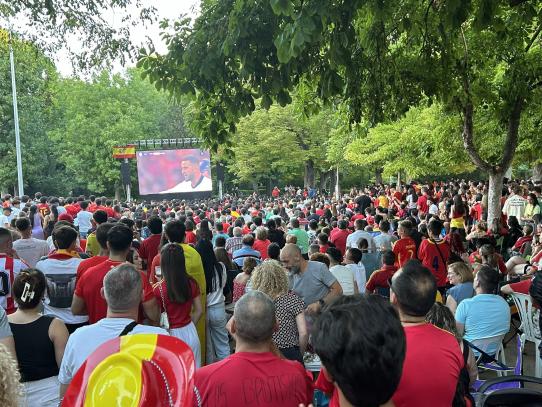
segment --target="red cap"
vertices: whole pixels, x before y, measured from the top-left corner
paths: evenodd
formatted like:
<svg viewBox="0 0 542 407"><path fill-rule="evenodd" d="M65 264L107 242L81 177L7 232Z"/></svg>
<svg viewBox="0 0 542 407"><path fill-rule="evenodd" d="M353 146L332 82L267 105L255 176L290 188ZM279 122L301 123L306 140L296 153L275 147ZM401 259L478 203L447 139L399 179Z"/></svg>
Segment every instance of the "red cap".
<svg viewBox="0 0 542 407"><path fill-rule="evenodd" d="M74 221L72 216L67 213L63 213L59 215L58 218L59 221L67 221L71 223L75 222Z"/></svg>

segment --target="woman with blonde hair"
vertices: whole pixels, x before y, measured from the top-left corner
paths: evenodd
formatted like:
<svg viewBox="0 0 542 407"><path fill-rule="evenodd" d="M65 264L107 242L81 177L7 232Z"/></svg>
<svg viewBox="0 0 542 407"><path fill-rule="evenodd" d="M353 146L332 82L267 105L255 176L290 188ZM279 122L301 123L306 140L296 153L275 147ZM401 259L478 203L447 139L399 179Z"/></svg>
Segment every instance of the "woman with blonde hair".
<svg viewBox="0 0 542 407"><path fill-rule="evenodd" d="M460 261L450 264L448 267L448 275L447 275L449 282L454 286L447 291L446 305L451 311L454 314L460 302L467 298L473 297L475 293L473 286L473 282L474 278L472 269L467 263Z"/></svg>
<svg viewBox="0 0 542 407"><path fill-rule="evenodd" d="M286 359L295 360L304 363L302 358L308 341L308 335L304 313L305 304L302 299L293 292L289 290L289 284L287 272L278 261L269 260L262 263L254 269L251 280L252 282L252 289L260 291L270 296L274 303L276 308L276 318L278 325L278 331L273 334L273 341Z"/></svg>
<svg viewBox="0 0 542 407"><path fill-rule="evenodd" d="M19 404L19 397L21 394L20 375L17 367L17 363L13 358L7 348L2 344L0 344L0 406L5 407L17 407Z"/></svg>

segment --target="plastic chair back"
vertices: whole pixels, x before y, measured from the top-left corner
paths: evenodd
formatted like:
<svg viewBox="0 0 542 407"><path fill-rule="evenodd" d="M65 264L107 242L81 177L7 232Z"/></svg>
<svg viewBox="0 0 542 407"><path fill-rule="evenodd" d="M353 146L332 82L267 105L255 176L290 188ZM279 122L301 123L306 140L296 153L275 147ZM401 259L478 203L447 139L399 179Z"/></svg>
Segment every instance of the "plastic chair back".
<svg viewBox="0 0 542 407"><path fill-rule="evenodd" d="M503 341L505 334L495 336L473 340L472 339L471 343L486 353L490 355L494 355L495 359L500 361L499 357L503 351L502 341ZM481 358L481 354L474 348L473 351L478 362Z"/></svg>
<svg viewBox="0 0 542 407"><path fill-rule="evenodd" d="M525 339L534 342L540 339L540 333L539 328L537 325L538 319L540 315L540 311L533 307L531 296L529 295L518 293L511 294L520 316L521 324L519 329L524 333Z"/></svg>

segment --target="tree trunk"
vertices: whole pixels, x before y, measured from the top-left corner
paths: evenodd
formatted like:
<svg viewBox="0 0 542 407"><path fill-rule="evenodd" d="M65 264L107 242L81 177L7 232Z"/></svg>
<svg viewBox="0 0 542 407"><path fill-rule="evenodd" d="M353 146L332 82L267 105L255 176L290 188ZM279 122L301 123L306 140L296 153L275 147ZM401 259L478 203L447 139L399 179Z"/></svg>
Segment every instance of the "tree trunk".
<svg viewBox="0 0 542 407"><path fill-rule="evenodd" d="M538 163L540 164L536 164L533 168L533 181L542 181L542 163Z"/></svg>
<svg viewBox="0 0 542 407"><path fill-rule="evenodd" d="M272 183L273 179L272 176L269 176L267 180L267 185L266 192L268 196L271 196L272 190L273 188Z"/></svg>
<svg viewBox="0 0 542 407"><path fill-rule="evenodd" d="M383 171L381 168L377 168L375 171L375 183L378 184L383 184L383 180L382 175Z"/></svg>
<svg viewBox="0 0 542 407"><path fill-rule="evenodd" d="M502 193L504 174L504 172L491 172L489 175L488 203L488 211L487 224L489 228L494 220L500 218L501 214L501 207L500 200Z"/></svg>
<svg viewBox="0 0 542 407"><path fill-rule="evenodd" d="M314 187L315 181L315 174L314 163L312 159L310 159L305 162L304 187L306 188L310 188Z"/></svg>

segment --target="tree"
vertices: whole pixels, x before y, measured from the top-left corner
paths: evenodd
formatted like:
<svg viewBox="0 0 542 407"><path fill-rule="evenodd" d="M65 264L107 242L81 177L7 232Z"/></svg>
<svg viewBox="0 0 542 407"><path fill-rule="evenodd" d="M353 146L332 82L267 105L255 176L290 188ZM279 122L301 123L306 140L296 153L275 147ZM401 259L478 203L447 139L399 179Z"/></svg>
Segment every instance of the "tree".
<svg viewBox="0 0 542 407"><path fill-rule="evenodd" d="M52 193L57 192L56 185L50 181L52 177L61 177L55 158L55 145L51 144L47 137L47 131L51 129L56 117L51 108L51 102L54 98L58 75L53 63L35 46L31 43L14 38L12 43L14 50L21 144L23 167L23 176L26 190L30 192L46 189ZM8 33L0 29L0 190L13 193L17 181L14 126L10 64L8 42Z"/></svg>
<svg viewBox="0 0 542 407"><path fill-rule="evenodd" d="M151 7L143 7L141 0L56 0L38 1L16 0L0 0L0 27L12 27L27 40L31 41L39 47L52 53L64 48L68 50L70 57L78 63L79 67L85 69L100 65L104 62L120 61L122 63L135 55L135 47L130 41L130 30L138 23L146 24L155 20L155 9ZM110 15L115 15L117 24L113 26L108 20ZM73 48L70 44L76 44Z"/></svg>
<svg viewBox="0 0 542 407"><path fill-rule="evenodd" d="M236 159L228 161L228 167L236 176L239 181L256 183L260 181L268 182L268 187L279 179L284 182L290 182L299 176L303 168L305 187L315 186L315 171L321 171L326 168L324 143L327 129L322 117L314 116L308 120L298 117L291 107L283 108L273 106L267 111L263 109L258 109L250 116L240 121L231 149Z"/></svg>
<svg viewBox="0 0 542 407"><path fill-rule="evenodd" d="M161 56L148 51L142 54L140 64L156 86L175 95L193 93L200 112L202 122L210 125L200 127L200 133L208 143L216 145L228 142L228 132L233 132L238 119L254 110L256 98L261 98L262 107L269 107L274 100L283 105L291 102L290 93L296 84L307 78L315 83L321 99L327 101L338 94L348 103L350 120L357 122L367 119L370 126L391 119L419 101L424 96L439 100L445 110L460 115L464 150L476 167L489 175L489 222L500 214L499 200L504 174L512 162L517 145L522 113L540 96L542 77L540 2L479 0L418 1L412 0L325 2L318 0L278 0L245 2L227 1L204 1L201 15L191 27L187 21L175 23L173 34L167 34L169 54ZM492 133L483 134L484 118L491 118ZM490 140L494 146L488 156L484 154L484 146Z"/></svg>
<svg viewBox="0 0 542 407"><path fill-rule="evenodd" d="M157 91L148 82L141 80L139 72L130 69L125 76L116 75L111 76L106 70L97 76L89 83L73 79L64 80L59 84L58 99L56 106L62 117L57 128L50 132L51 139L62 147L58 158L63 164L77 186L95 193L112 193L119 184L120 178L120 165L112 157L112 147L142 139L165 138L176 138L184 134L185 130L181 120L182 116L178 106L172 106L165 95Z"/></svg>
<svg viewBox="0 0 542 407"><path fill-rule="evenodd" d="M431 176L447 175L471 171L474 167L468 163L468 158L462 149L458 130L460 119L456 116L445 114L439 105L433 104L432 106L411 108L402 119L390 123L380 124L369 130L366 137L357 139L348 145L346 152L347 160L359 165L383 168L383 177L394 176L399 173L404 174L409 179Z"/></svg>

